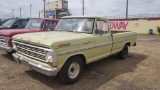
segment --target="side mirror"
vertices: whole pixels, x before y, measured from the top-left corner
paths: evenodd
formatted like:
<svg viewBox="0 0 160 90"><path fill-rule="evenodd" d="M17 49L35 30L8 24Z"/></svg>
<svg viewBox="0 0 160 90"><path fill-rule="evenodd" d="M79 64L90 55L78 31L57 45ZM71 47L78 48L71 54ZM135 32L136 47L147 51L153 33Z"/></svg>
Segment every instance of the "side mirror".
<svg viewBox="0 0 160 90"><path fill-rule="evenodd" d="M96 29L95 32L95 34L100 34L101 36L104 32L105 31Z"/></svg>
<svg viewBox="0 0 160 90"><path fill-rule="evenodd" d="M95 34L98 34L98 29L95 29Z"/></svg>

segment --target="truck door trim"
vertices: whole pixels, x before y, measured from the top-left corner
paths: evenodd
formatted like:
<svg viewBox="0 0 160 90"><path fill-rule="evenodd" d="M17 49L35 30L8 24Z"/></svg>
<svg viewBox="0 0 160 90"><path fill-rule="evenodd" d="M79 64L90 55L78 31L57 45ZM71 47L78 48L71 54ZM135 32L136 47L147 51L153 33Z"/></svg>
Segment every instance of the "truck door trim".
<svg viewBox="0 0 160 90"><path fill-rule="evenodd" d="M113 44L113 42L108 42L106 43L98 44L95 46L91 46L83 48L76 49L62 52L61 52L57 55L63 55L67 54L81 51L86 50L92 49L95 48L109 45Z"/></svg>
<svg viewBox="0 0 160 90"><path fill-rule="evenodd" d="M119 40L117 41L113 41L113 43L117 43L122 42L128 40L137 38L137 36L129 38Z"/></svg>

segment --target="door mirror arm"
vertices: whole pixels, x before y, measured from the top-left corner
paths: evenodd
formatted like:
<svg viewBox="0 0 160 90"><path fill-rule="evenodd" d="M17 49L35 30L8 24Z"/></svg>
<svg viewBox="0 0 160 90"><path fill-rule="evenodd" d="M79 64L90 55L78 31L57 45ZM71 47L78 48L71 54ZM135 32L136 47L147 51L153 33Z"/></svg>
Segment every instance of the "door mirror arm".
<svg viewBox="0 0 160 90"><path fill-rule="evenodd" d="M98 34L98 29L95 29L95 34Z"/></svg>
<svg viewBox="0 0 160 90"><path fill-rule="evenodd" d="M101 30L95 29L95 34L97 34L101 35L105 32L102 30Z"/></svg>

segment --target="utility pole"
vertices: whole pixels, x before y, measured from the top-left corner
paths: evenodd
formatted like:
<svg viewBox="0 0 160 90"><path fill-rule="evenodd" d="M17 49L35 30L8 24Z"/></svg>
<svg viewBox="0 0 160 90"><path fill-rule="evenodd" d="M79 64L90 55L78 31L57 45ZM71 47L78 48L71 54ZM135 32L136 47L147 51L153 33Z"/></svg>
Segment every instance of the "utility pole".
<svg viewBox="0 0 160 90"><path fill-rule="evenodd" d="M126 20L128 17L128 0L127 0L126 5Z"/></svg>
<svg viewBox="0 0 160 90"><path fill-rule="evenodd" d="M64 9L64 0L62 0L62 9Z"/></svg>
<svg viewBox="0 0 160 90"><path fill-rule="evenodd" d="M21 17L21 6L20 8L20 19Z"/></svg>
<svg viewBox="0 0 160 90"><path fill-rule="evenodd" d="M12 10L13 20L14 18L14 10Z"/></svg>
<svg viewBox="0 0 160 90"><path fill-rule="evenodd" d="M40 14L41 12L39 10L39 17L40 19Z"/></svg>
<svg viewBox="0 0 160 90"><path fill-rule="evenodd" d="M45 4L46 0L43 0L44 6L44 19L45 17Z"/></svg>
<svg viewBox="0 0 160 90"><path fill-rule="evenodd" d="M30 19L31 17L31 11L32 7L31 9L32 5L31 3L30 5Z"/></svg>
<svg viewBox="0 0 160 90"><path fill-rule="evenodd" d="M82 10L84 16L84 0L82 0Z"/></svg>

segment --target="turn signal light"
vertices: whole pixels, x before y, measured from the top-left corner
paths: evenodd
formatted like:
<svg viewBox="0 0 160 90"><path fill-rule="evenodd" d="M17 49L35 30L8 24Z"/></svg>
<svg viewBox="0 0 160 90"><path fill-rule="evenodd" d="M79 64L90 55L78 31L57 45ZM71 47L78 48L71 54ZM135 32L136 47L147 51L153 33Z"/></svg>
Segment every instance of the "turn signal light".
<svg viewBox="0 0 160 90"><path fill-rule="evenodd" d="M66 45L64 44L59 44L58 46L60 47L64 47Z"/></svg>
<svg viewBox="0 0 160 90"><path fill-rule="evenodd" d="M48 62L48 66L49 64L52 68L54 65L54 63L52 62Z"/></svg>

